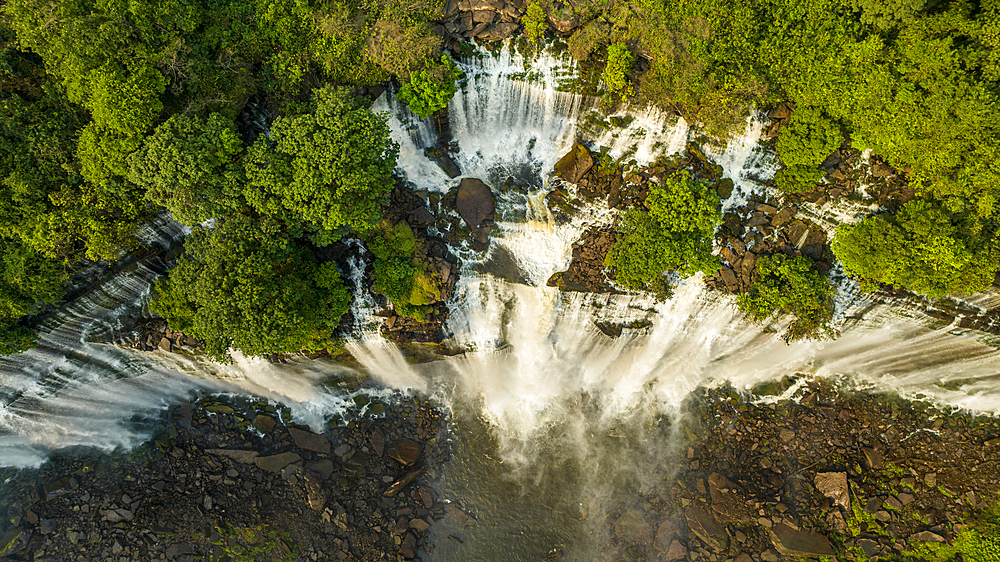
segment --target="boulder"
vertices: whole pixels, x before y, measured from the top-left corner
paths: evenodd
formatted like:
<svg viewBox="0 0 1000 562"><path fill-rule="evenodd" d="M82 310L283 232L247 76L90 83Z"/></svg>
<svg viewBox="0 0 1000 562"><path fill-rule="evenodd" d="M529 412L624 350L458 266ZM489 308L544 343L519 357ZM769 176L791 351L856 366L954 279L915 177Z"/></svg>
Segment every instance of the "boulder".
<svg viewBox="0 0 1000 562"><path fill-rule="evenodd" d="M208 449L206 452L213 455L226 457L236 462L244 464L254 464L259 455L256 451L244 450L214 449Z"/></svg>
<svg viewBox="0 0 1000 562"><path fill-rule="evenodd" d="M847 474L843 472L828 472L826 473L817 473L814 479L814 483L818 491L833 501L834 505L839 506L845 509L849 509L850 505Z"/></svg>
<svg viewBox="0 0 1000 562"><path fill-rule="evenodd" d="M719 520L726 522L744 522L749 521L753 518L744 495L737 485L718 473L711 473L708 479L709 491L712 502L712 508L716 513Z"/></svg>
<svg viewBox="0 0 1000 562"><path fill-rule="evenodd" d="M672 562L686 559L688 554L687 548L680 541L675 539L671 543L664 556L665 562Z"/></svg>
<svg viewBox="0 0 1000 562"><path fill-rule="evenodd" d="M470 229L476 228L495 210L495 200L488 186L477 178L464 178L460 184L457 195L456 207L459 213Z"/></svg>
<svg viewBox="0 0 1000 562"><path fill-rule="evenodd" d="M164 337L159 340L159 348L166 352L172 352L172 343L169 338Z"/></svg>
<svg viewBox="0 0 1000 562"><path fill-rule="evenodd" d="M616 536L626 544L647 544L651 542L653 538L653 528L645 519L642 514L632 510L628 510L616 522L614 528Z"/></svg>
<svg viewBox="0 0 1000 562"><path fill-rule="evenodd" d="M387 449L388 455L402 464L408 466L412 466L419 457L421 450L420 445L411 439L405 438L401 438L390 443Z"/></svg>
<svg viewBox="0 0 1000 562"><path fill-rule="evenodd" d="M729 538L725 527L718 522L714 516L697 506L691 505L685 510L685 516L690 532L705 543L708 547L717 552L723 552L728 546Z"/></svg>
<svg viewBox="0 0 1000 562"><path fill-rule="evenodd" d="M255 462L256 466L263 470L274 473L280 473L283 468L294 462L298 462L301 458L298 454L290 452L280 453L280 454L263 457L256 457Z"/></svg>
<svg viewBox="0 0 1000 562"><path fill-rule="evenodd" d="M559 160L555 166L554 171L555 175L570 183L576 184L594 165L594 160L588 148L579 143L575 143L571 150Z"/></svg>
<svg viewBox="0 0 1000 562"><path fill-rule="evenodd" d="M295 443L299 448L325 454L329 454L330 450L330 442L325 436L291 427L287 430Z"/></svg>
<svg viewBox="0 0 1000 562"><path fill-rule="evenodd" d="M827 537L819 533L807 530L797 530L783 523L779 523L768 530L775 547L781 555L795 557L832 557L836 554Z"/></svg>

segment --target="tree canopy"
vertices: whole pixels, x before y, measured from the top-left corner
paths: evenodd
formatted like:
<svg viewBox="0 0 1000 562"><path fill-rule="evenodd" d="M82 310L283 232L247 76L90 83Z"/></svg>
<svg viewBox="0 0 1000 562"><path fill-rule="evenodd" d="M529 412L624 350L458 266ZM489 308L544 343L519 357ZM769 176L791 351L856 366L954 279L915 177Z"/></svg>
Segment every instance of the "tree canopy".
<svg viewBox="0 0 1000 562"><path fill-rule="evenodd" d="M756 277L748 292L739 295L737 303L740 309L755 321L764 321L773 314L789 314L795 317L786 330L783 338L787 341L809 338L820 338L832 335L829 323L833 315L833 294L828 279L813 268L812 260L801 256L788 257L783 254L760 257L755 263Z"/></svg>
<svg viewBox="0 0 1000 562"><path fill-rule="evenodd" d="M156 282L156 296L151 307L173 327L204 341L206 352L216 359L226 360L230 346L252 356L321 348L327 344L343 315L347 312L351 299L334 262L319 263L307 246L288 236L280 222L267 218L258 219L238 214L229 217L212 229L197 227L185 243L185 253L167 277Z"/></svg>

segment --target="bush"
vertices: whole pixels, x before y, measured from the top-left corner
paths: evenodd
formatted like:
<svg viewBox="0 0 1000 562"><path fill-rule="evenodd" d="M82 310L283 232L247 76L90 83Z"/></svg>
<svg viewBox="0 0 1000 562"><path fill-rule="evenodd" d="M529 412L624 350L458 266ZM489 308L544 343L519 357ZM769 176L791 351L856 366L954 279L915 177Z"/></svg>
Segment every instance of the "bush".
<svg viewBox="0 0 1000 562"><path fill-rule="evenodd" d="M629 78L629 74L635 58L624 43L616 43L611 45L607 49L607 61L606 66L602 75L602 79L611 91L620 95L623 100L631 93Z"/></svg>
<svg viewBox="0 0 1000 562"><path fill-rule="evenodd" d="M616 242L605 258L605 266L614 268L616 281L631 289L650 289L665 295L663 275L672 269L686 275L699 271L712 272L718 265L718 259L711 255L713 234L721 219L718 195L705 184L692 178L685 169L659 184L652 184L646 203L647 210L631 209L621 216L616 229Z"/></svg>
<svg viewBox="0 0 1000 562"><path fill-rule="evenodd" d="M812 190L824 175L818 166L841 145L843 138L838 125L818 109L807 106L799 106L793 111L786 127L781 130L776 146L780 158L785 166L774 178L780 190L790 193Z"/></svg>
<svg viewBox="0 0 1000 562"><path fill-rule="evenodd" d="M833 314L833 294L827 279L813 268L811 260L802 256L790 257L781 254L759 258L755 264L757 276L747 293L739 295L737 303L739 308L756 321L763 321L775 313L795 315L795 319L788 327L783 337L787 341L809 338L819 338L831 335L829 324Z"/></svg>
<svg viewBox="0 0 1000 562"><path fill-rule="evenodd" d="M424 120L436 111L447 106L451 98L457 91L456 81L462 74L448 54L443 54L439 63L429 61L425 69L410 74L409 83L403 84L397 98L406 103L411 111Z"/></svg>
<svg viewBox="0 0 1000 562"><path fill-rule="evenodd" d="M525 35L529 41L537 45L543 37L547 26L547 17L543 8L536 0L528 6L526 11L521 20Z"/></svg>
<svg viewBox="0 0 1000 562"><path fill-rule="evenodd" d="M384 221L368 241L368 246L374 257L374 278L373 291L383 295L392 303L397 313L422 321L431 310L429 305L441 299L441 288L435 274L424 264L415 258L416 242L412 231L405 221L392 225Z"/></svg>
<svg viewBox="0 0 1000 562"><path fill-rule="evenodd" d="M930 297L940 297L951 294L967 294L981 291L990 285L1000 265L1000 242L984 235L974 235L966 228L961 215L952 215L941 203L919 199L907 202L897 214L881 214L869 217L857 224L840 226L831 244L834 252L847 272L860 278L864 289L876 289L878 283L892 285Z"/></svg>

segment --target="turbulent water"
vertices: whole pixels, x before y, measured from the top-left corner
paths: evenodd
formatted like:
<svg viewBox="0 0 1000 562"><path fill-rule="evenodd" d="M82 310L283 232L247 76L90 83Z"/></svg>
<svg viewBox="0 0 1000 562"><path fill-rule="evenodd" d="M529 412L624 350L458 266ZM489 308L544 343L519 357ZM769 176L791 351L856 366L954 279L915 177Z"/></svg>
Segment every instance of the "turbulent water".
<svg viewBox="0 0 1000 562"><path fill-rule="evenodd" d="M557 225L545 206L546 174L577 137L577 127L596 104L593 99L558 89L575 71L569 60L546 54L529 63L508 48L461 63L468 79L450 104L451 128L463 176L479 177L496 187L510 177L523 187L499 195L497 228L485 257L462 247L463 271L450 306L449 342L467 353L422 366L409 366L398 349L378 335L374 304L360 289L361 264L344 273L356 280L355 316L368 319L348 347L369 374L388 388L429 392L455 409L455 456L440 484L444 497L462 501L482 522L464 543L443 539L454 530L442 523L432 558L443 560L538 560L554 547L573 559L586 559L608 542L602 516L643 492L655 491L673 465L669 437L684 398L699 385L727 382L741 388L793 372L836 377L975 410L1000 412L1000 351L981 335L933 323L914 305L872 305L847 281L838 292L838 340L783 344L773 326L750 325L737 312L730 297L706 291L699 278L682 280L673 298L661 304L643 296L566 294L545 285L546 279L569 264L572 244L589 225L610 223L614 216L599 206L585 209L568 224ZM300 421L316 425L353 402L323 385L330 375L345 374L342 366L299 359L281 366L238 355L232 366L163 353L142 354L95 342L120 328L122 317L143 312L151 280L163 270L162 258L140 258L73 299L43 323L39 348L1 361L0 368L0 465L35 466L54 448L83 444L107 449L132 446L144 437L143 423L172 401L199 391L248 392L289 402ZM393 136L400 146L399 171L418 188L443 193L458 184L423 154L439 142L430 123L416 119L387 92L373 109L388 112ZM683 150L692 131L684 120L649 109L630 113L634 118L625 129L606 130L593 141L615 156L628 156L642 162ZM737 186L725 207L739 206L775 172L775 159L759 146L762 119L750 115L743 132L724 145L705 147ZM175 222L165 221L146 232L147 243L166 246L182 235ZM639 326L611 339L595 327L598 321ZM996 292L969 298L968 303L986 308L1000 305Z"/></svg>

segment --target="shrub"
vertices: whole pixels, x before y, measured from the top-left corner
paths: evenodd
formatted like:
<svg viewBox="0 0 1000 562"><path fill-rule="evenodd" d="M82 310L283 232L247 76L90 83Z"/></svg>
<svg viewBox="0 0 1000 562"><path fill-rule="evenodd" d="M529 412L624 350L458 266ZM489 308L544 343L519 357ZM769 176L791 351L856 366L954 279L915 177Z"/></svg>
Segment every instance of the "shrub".
<svg viewBox="0 0 1000 562"><path fill-rule="evenodd" d="M443 54L439 63L429 61L425 69L410 74L409 82L403 85L398 95L399 99L408 105L410 110L424 120L438 110L446 107L451 98L457 91L456 80L460 77L461 73L448 54Z"/></svg>
<svg viewBox="0 0 1000 562"><path fill-rule="evenodd" d="M536 0L528 6L526 11L521 20L525 35L529 41L537 45L543 37L547 26L547 17L543 8Z"/></svg>
<svg viewBox="0 0 1000 562"><path fill-rule="evenodd" d="M780 190L791 193L811 190L824 175L818 166L842 144L842 136L838 125L818 109L807 106L799 106L793 111L786 127L781 130L776 146L779 155L785 167L776 175L775 180Z"/></svg>
<svg viewBox="0 0 1000 562"><path fill-rule="evenodd" d="M614 43L607 48L607 61L606 66L602 75L602 79L611 91L620 94L623 100L631 93L628 76L634 61L634 57L625 44L621 43Z"/></svg>
<svg viewBox="0 0 1000 562"><path fill-rule="evenodd" d="M809 338L819 338L831 335L829 324L833 313L833 294L826 278L814 269L811 260L802 256L790 257L781 254L759 258L755 264L757 276L748 292L740 295L737 302L740 309L756 321L763 321L776 312L794 315L795 319L788 327L783 337L787 341Z"/></svg>
<svg viewBox="0 0 1000 562"><path fill-rule="evenodd" d="M416 242L412 231L406 223L402 221L394 225L383 222L368 241L368 246L374 257L374 278L373 291L386 297L400 315L411 317L422 321L431 310L429 305L441 298L440 286L434 274L428 271L427 266L415 258Z"/></svg>
<svg viewBox="0 0 1000 562"><path fill-rule="evenodd" d="M616 242L605 258L605 265L614 268L617 282L632 289L650 289L665 295L663 275L671 269L683 274L714 270L718 264L717 258L711 255L713 232L721 221L718 195L704 183L694 180L685 169L659 184L652 184L646 203L647 210L631 209L621 217L617 226Z"/></svg>

